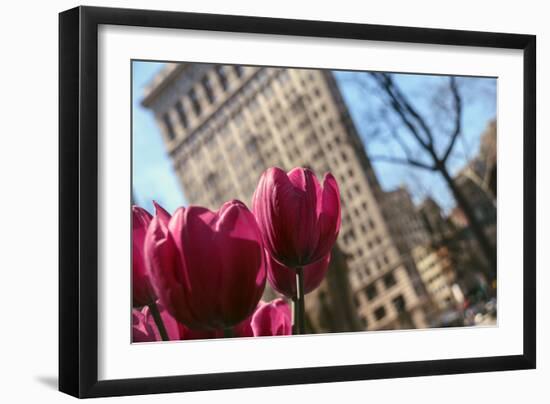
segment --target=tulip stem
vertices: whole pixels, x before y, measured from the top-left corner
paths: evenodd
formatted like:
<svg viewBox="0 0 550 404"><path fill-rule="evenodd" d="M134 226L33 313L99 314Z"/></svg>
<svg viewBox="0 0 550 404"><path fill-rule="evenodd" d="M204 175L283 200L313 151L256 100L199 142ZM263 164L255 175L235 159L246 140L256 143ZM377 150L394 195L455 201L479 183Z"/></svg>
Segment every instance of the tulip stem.
<svg viewBox="0 0 550 404"><path fill-rule="evenodd" d="M156 302L154 302L149 304L149 307L152 315L161 337L163 341L169 341L168 335L159 311Z"/></svg>
<svg viewBox="0 0 550 404"><path fill-rule="evenodd" d="M305 334L304 319L305 317L304 300L303 271L303 267L295 267L296 279L296 295L294 301L294 334Z"/></svg>
<svg viewBox="0 0 550 404"><path fill-rule="evenodd" d="M224 331L224 338L233 338L234 336L233 329L231 328L224 328L223 333Z"/></svg>

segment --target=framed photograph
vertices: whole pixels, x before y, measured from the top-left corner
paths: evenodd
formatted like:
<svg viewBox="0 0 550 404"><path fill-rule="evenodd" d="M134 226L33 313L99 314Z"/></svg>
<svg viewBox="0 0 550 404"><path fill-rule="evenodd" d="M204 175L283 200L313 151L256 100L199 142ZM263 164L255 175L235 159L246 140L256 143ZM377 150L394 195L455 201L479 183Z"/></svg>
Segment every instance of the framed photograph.
<svg viewBox="0 0 550 404"><path fill-rule="evenodd" d="M143 10L79 7L59 14L60 146L60 259L59 390L79 398L525 369L536 368L535 303L536 220L535 215L535 36L526 35Z"/></svg>

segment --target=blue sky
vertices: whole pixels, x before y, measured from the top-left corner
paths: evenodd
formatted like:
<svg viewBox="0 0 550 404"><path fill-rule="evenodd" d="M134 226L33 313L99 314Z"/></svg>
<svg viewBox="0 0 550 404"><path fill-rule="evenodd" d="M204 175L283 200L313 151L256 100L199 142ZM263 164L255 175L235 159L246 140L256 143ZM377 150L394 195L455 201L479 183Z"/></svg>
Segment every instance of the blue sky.
<svg viewBox="0 0 550 404"><path fill-rule="evenodd" d="M133 72L132 93L133 113L132 117L133 133L133 184L134 202L152 212L153 208L152 201L155 200L172 213L177 207L186 204L181 188L174 172L163 142L160 131L151 112L140 104L143 94L144 88L163 65L162 63L148 62L139 62L133 61L132 66Z"/></svg>
<svg viewBox="0 0 550 404"><path fill-rule="evenodd" d="M133 73L133 190L136 203L151 211L153 199L170 211L174 211L177 207L186 204L185 198L166 152L161 135L151 112L139 104L145 86L163 65L162 63L134 61L132 65ZM496 79L461 78L464 101L462 126L464 139L456 145L454 154L449 162L451 174L457 171L478 151L480 135L490 120L496 116ZM356 72L335 72L335 76L363 142L368 145L367 150L369 155L397 155L399 152L383 130L377 132L383 134L376 137L371 136L376 125L369 118L369 111L377 110L380 106L380 99L356 84ZM374 160L373 165L383 189L390 190L404 184L409 188L417 203L427 195L431 195L447 212L454 206L454 202L446 186L438 174L419 169ZM402 90L414 103L422 114L435 117L433 95L445 89L448 78L441 76L399 74L394 77ZM414 142L404 132L400 134L415 154L421 155ZM447 144L443 138L442 145Z"/></svg>

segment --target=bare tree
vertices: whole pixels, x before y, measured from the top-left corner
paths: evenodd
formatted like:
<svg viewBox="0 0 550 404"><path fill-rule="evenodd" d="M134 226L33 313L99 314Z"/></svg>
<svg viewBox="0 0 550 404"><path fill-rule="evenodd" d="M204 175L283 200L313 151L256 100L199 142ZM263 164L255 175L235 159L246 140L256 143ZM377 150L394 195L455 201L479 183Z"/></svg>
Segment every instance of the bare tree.
<svg viewBox="0 0 550 404"><path fill-rule="evenodd" d="M442 84L446 87L437 89L433 93L431 117L422 113L400 87L391 74L374 72L368 74L374 83L374 87L366 88L368 84L363 80L359 80L359 84L371 94L375 90L386 108L381 114L378 110L378 119L384 121L387 133L399 148L401 152L382 155L369 154L371 159L409 166L439 174L448 187L456 202L468 219L470 227L490 265L492 271L496 271L496 249L485 233L482 225L475 214L474 208L454 180L449 170L449 161L458 151L457 145L462 138L463 153L467 154L467 143L463 136L462 124L464 103L464 97L459 90L456 77L451 76ZM404 139L406 133L409 139Z"/></svg>

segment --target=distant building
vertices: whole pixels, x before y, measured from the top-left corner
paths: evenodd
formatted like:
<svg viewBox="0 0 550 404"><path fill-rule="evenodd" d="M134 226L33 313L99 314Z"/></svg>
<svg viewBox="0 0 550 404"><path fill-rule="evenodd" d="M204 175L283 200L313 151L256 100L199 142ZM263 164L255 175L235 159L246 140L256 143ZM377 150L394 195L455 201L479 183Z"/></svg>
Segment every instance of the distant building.
<svg viewBox="0 0 550 404"><path fill-rule="evenodd" d="M456 276L448 249L444 247L433 248L429 246L417 246L413 251L413 256L420 275L430 296L440 311L448 310L456 307L457 301L453 292L453 286L456 281Z"/></svg>
<svg viewBox="0 0 550 404"><path fill-rule="evenodd" d="M436 244L440 243L445 239L451 236L453 230L453 226L449 222L448 218L445 217L439 205L431 197L427 197L420 205L417 209L418 213L422 219L425 227L429 235L431 242Z"/></svg>
<svg viewBox="0 0 550 404"><path fill-rule="evenodd" d="M406 187L402 186L393 191L385 192L384 197L385 201L384 205L384 209L389 228L399 249L404 253L412 251L416 246L429 244L430 240L430 235L426 226L416 208Z"/></svg>
<svg viewBox="0 0 550 404"><path fill-rule="evenodd" d="M454 207L449 215L449 219L450 221L455 227L460 229L468 227L469 223L467 218L463 211L458 207Z"/></svg>
<svg viewBox="0 0 550 404"><path fill-rule="evenodd" d="M496 121L492 120L488 125L481 137L480 147L476 156L455 176L454 181L466 199L470 204L473 210L478 223L483 227L491 242L496 245L496 182L497 158ZM454 214L456 220L458 217L458 213Z"/></svg>
<svg viewBox="0 0 550 404"><path fill-rule="evenodd" d="M309 326L315 332L354 330L358 328L371 330L428 326L430 302L408 251L401 244L409 244L408 235L404 237L395 229L403 225L415 228L416 224L394 222L395 217L386 213L384 207L388 197L382 191L331 72L325 70L270 68L233 65L192 64L170 64L154 79L144 95L143 104L153 111L188 202L216 209L226 200L237 198L249 204L261 172L272 165L287 170L297 166L311 167L319 176L329 170L338 179L342 200L342 224L329 275L323 286L305 299Z"/></svg>
<svg viewBox="0 0 550 404"><path fill-rule="evenodd" d="M484 228L485 232L494 245L496 242L496 202L491 198L490 194L481 188L479 183L475 182L467 173L463 173L455 178L455 182L469 202L473 210L475 217L480 225Z"/></svg>
<svg viewBox="0 0 550 404"><path fill-rule="evenodd" d="M497 185L497 129L496 120L492 120L488 125L481 137L480 145L478 153L468 166L471 171L470 176L482 189L489 193L492 199L496 199Z"/></svg>
<svg viewBox="0 0 550 404"><path fill-rule="evenodd" d="M440 210L433 201L427 200L418 208L432 234L432 239L436 246L446 246L449 251L461 289L468 297L479 293L480 285L489 283L492 288L487 292L493 296L496 292L496 271L491 266L477 239L471 229L469 219L459 205L453 208L446 219L441 220ZM480 148L476 156L461 170L456 174L453 180L458 189L469 204L471 209L478 224L484 231L490 243L496 247L497 237L496 182L496 121L491 121L481 137Z"/></svg>

